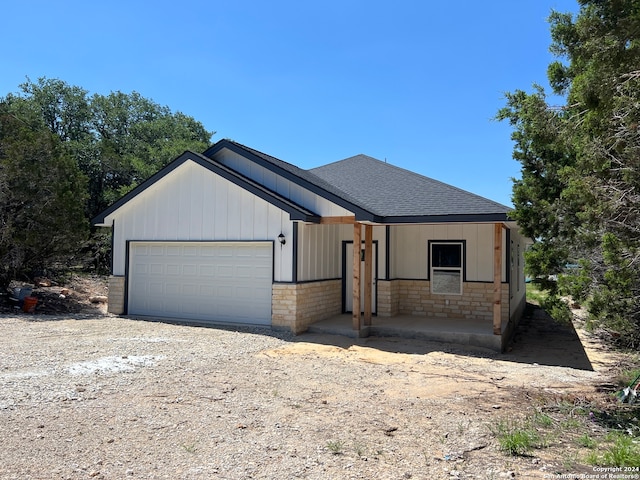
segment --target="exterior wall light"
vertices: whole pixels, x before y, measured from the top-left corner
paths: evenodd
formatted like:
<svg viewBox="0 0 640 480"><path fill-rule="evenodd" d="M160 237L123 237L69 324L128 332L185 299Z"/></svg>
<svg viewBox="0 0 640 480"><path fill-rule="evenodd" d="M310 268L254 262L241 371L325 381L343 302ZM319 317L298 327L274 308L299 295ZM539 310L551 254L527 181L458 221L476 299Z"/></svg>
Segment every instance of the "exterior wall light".
<svg viewBox="0 0 640 480"><path fill-rule="evenodd" d="M286 240L284 235L282 234L284 233L280 233L277 238L281 245L285 245L286 244Z"/></svg>

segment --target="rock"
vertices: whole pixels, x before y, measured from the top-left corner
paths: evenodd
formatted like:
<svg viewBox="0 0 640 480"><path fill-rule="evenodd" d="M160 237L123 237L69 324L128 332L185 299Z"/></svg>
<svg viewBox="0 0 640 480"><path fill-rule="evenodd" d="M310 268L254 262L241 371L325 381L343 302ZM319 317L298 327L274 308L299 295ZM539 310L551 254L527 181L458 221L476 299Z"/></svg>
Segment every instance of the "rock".
<svg viewBox="0 0 640 480"><path fill-rule="evenodd" d="M107 303L108 301L108 297L106 296L97 295L95 296L91 296L88 300L92 303Z"/></svg>
<svg viewBox="0 0 640 480"><path fill-rule="evenodd" d="M50 287L52 284L51 280L50 280L46 278L39 277L35 277L34 280L35 285L39 287Z"/></svg>

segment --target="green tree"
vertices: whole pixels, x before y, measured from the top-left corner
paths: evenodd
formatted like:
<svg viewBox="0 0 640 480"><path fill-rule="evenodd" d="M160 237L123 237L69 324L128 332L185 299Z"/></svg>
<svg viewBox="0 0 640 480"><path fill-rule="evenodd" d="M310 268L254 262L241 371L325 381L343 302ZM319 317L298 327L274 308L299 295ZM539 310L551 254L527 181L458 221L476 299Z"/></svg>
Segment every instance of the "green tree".
<svg viewBox="0 0 640 480"><path fill-rule="evenodd" d="M168 108L143 97L137 92L130 93L112 92L107 95L95 94L90 97L86 90L57 79L40 78L35 82L29 79L20 86L21 92L11 97L29 108L33 116L38 118L41 125L57 138L58 144L87 179L87 192L84 213L85 218L90 219L186 150L202 151L208 147L213 132L207 131L201 123L180 112L173 112ZM92 260L90 265L104 271L108 269L109 238L98 229L92 232L91 240L86 245L75 245L78 250L83 250L87 261Z"/></svg>
<svg viewBox="0 0 640 480"><path fill-rule="evenodd" d="M28 80L20 86L22 93L21 98L31 103L41 115L44 123L62 142L65 148L88 179L89 195L86 208L87 217L92 218L123 194L163 167L185 150L203 151L207 147L214 132L207 131L201 123L180 112L172 112L168 107L159 105L135 92L129 94L113 92L108 95L95 94L89 98L87 91L57 79L40 78L37 82Z"/></svg>
<svg viewBox="0 0 640 480"><path fill-rule="evenodd" d="M555 108L548 105L544 90L537 85L533 93L518 91L507 95L507 104L498 114L498 119L507 120L513 125L514 158L522 163L522 178L514 181L513 200L516 208L514 215L526 234L537 242L527 256L529 273L543 277L561 273L566 262L579 263L581 268L560 277L560 290L588 303L593 326L599 326L627 344L634 344L640 325L640 276L638 267L640 244L640 215L638 211L640 137L638 133L640 90L640 0L580 0L580 12L576 16L552 11L550 18L552 43L551 51L559 58L548 67L548 77L554 93L565 97L566 104Z"/></svg>
<svg viewBox="0 0 640 480"><path fill-rule="evenodd" d="M78 247L86 238L88 223L84 215L84 206L86 195L86 179L63 147L58 137L52 134L32 106L21 99L8 97L0 100L0 285L5 290L11 280L59 262L66 262L77 253Z"/></svg>

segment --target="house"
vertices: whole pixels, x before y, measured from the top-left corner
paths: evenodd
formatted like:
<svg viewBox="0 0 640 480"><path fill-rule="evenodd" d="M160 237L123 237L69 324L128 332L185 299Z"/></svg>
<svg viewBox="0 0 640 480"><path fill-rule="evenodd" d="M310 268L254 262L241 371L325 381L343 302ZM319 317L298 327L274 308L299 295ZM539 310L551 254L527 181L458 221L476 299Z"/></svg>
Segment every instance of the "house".
<svg viewBox="0 0 640 480"><path fill-rule="evenodd" d="M186 152L93 219L92 224L112 228L112 272L109 283L109 311L116 314L173 319L195 322L264 325L300 333L316 322L337 317L346 318L356 335L364 336L378 320L392 323L403 316L444 323L455 332L471 325L491 338L488 345L500 351L525 308L523 254L526 240L508 216L509 207L362 154L308 171L225 138L201 154Z"/></svg>

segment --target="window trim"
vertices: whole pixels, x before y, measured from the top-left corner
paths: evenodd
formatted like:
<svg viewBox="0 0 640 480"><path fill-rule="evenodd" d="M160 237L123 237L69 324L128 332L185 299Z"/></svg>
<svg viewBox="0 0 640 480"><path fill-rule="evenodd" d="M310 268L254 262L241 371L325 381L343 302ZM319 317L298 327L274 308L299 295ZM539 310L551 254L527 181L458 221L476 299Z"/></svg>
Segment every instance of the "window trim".
<svg viewBox="0 0 640 480"><path fill-rule="evenodd" d="M460 296L464 294L464 284L466 281L466 240L429 240L428 242L427 263L428 279L430 282L430 292L434 295L455 295ZM443 245L441 244L452 245L459 245L461 249L461 263L460 267L434 267L432 264L432 251L433 245ZM435 292L434 289L433 274L434 270L443 270L456 271L460 272L460 291L456 293L451 293Z"/></svg>

